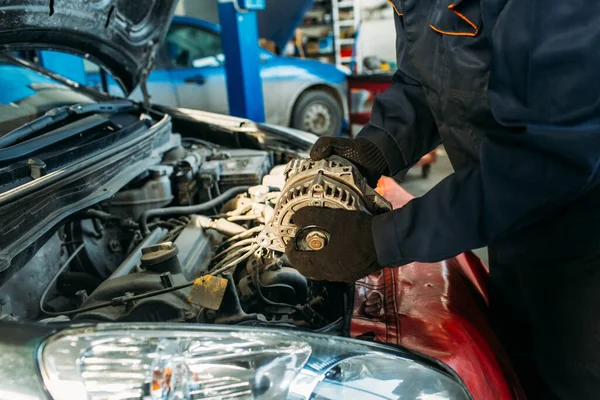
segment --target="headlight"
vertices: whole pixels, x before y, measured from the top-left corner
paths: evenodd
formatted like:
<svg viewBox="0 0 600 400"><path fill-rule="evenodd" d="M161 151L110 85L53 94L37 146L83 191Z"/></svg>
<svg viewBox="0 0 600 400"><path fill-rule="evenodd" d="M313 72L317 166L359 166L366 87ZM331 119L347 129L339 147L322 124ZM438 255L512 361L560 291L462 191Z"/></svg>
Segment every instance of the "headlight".
<svg viewBox="0 0 600 400"><path fill-rule="evenodd" d="M89 328L81 328L64 331L48 339L40 349L39 357L41 373L48 391L55 400L71 399L231 399L248 398L271 399L337 399L341 398L380 399L418 399L423 400L470 399L465 389L451 373L424 359L395 349L354 340L305 333L270 330L196 326L190 327L162 325L158 326L105 324Z"/></svg>

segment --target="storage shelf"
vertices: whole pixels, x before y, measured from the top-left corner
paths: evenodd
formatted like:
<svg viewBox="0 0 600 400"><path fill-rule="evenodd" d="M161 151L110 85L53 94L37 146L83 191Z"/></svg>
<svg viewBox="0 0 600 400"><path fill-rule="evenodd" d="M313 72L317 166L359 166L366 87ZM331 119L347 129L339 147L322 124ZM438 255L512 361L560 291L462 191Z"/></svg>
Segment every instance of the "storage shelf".
<svg viewBox="0 0 600 400"><path fill-rule="evenodd" d="M355 22L354 20L340 20L338 24L339 24L340 27L354 27L356 23Z"/></svg>
<svg viewBox="0 0 600 400"><path fill-rule="evenodd" d="M323 23L308 23L310 24L306 24L299 26L304 29L317 28L322 28L320 29L327 28L331 28L331 24Z"/></svg>
<svg viewBox="0 0 600 400"><path fill-rule="evenodd" d="M355 39L353 38L341 38L343 39L339 39L339 44L342 45L354 45L355 41Z"/></svg>
<svg viewBox="0 0 600 400"><path fill-rule="evenodd" d="M320 35L333 37L333 43L334 51L330 53L311 54L306 57L313 58L329 58L339 66L346 65L352 62L353 58L347 56L348 52L348 47L352 47L353 54L358 61L360 58L360 48L356 46L357 42L355 38L347 37L341 37L350 34L349 30L353 28L356 30L360 20L360 8L358 4L358 0L315 0L312 7L313 15L317 16L324 12L331 15L331 23L323 23L319 22L302 24L301 28L316 35L317 31ZM362 67L361 63L356 63L357 72L361 72Z"/></svg>
<svg viewBox="0 0 600 400"><path fill-rule="evenodd" d="M310 54L306 54L306 57L309 58L329 57L335 56L335 53L333 52L328 52L324 53L320 53Z"/></svg>

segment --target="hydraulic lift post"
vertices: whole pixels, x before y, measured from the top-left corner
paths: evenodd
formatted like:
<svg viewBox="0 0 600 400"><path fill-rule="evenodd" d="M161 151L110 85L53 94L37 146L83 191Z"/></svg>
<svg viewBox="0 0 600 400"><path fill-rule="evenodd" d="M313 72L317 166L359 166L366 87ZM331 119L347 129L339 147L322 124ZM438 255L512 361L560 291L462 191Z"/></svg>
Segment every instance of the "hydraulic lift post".
<svg viewBox="0 0 600 400"><path fill-rule="evenodd" d="M85 84L87 79L86 72L84 66L83 59L78 56L55 51L39 51L39 63L45 68L61 75L81 84Z"/></svg>
<svg viewBox="0 0 600 400"><path fill-rule="evenodd" d="M261 75L260 76L261 62L259 48L258 28L256 11L264 10L267 0L218 0L218 11L222 31L221 36L225 62L229 110L231 115L249 119L259 122L264 122L265 117Z"/></svg>

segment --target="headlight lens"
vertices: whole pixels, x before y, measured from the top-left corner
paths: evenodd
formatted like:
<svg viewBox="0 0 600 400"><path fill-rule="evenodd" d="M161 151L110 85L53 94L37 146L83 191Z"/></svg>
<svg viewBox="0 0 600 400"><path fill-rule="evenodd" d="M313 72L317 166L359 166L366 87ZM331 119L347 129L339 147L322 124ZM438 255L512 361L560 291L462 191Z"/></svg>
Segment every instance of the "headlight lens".
<svg viewBox="0 0 600 400"><path fill-rule="evenodd" d="M425 361L415 359L394 349L354 340L305 333L226 327L189 327L161 325L153 326L107 324L65 331L49 339L40 349L40 366L45 385L55 400L70 399L229 399L249 398L272 399L337 399L341 398L382 399L470 399L469 395L458 381L447 372Z"/></svg>

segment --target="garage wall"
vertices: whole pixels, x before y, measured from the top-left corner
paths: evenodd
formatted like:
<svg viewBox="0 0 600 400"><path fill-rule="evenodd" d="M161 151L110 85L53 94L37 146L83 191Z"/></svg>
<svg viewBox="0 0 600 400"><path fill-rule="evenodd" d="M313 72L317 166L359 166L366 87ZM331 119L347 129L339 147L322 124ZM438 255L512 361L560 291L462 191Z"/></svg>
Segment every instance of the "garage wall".
<svg viewBox="0 0 600 400"><path fill-rule="evenodd" d="M215 23L219 22L217 6L217 0L180 0L176 9L176 15L184 15L192 17L199 18Z"/></svg>
<svg viewBox="0 0 600 400"><path fill-rule="evenodd" d="M359 45L361 49L362 57L375 56L387 61L396 61L395 46L395 30L393 13L394 13L392 6L385 0L356 0L361 8L361 16L363 20L359 40ZM367 21L368 13L367 9L382 5L384 10L371 13L371 19Z"/></svg>
<svg viewBox="0 0 600 400"><path fill-rule="evenodd" d="M363 20L359 42L359 46L361 46L361 54L364 56L374 55L384 60L395 60L395 32L392 6L385 0L355 0L361 8L361 13ZM219 23L217 5L217 0L180 0L175 13L179 15L185 15L204 19L215 23ZM364 19L367 15L367 9L384 4L383 10L372 14L373 19L369 20Z"/></svg>

